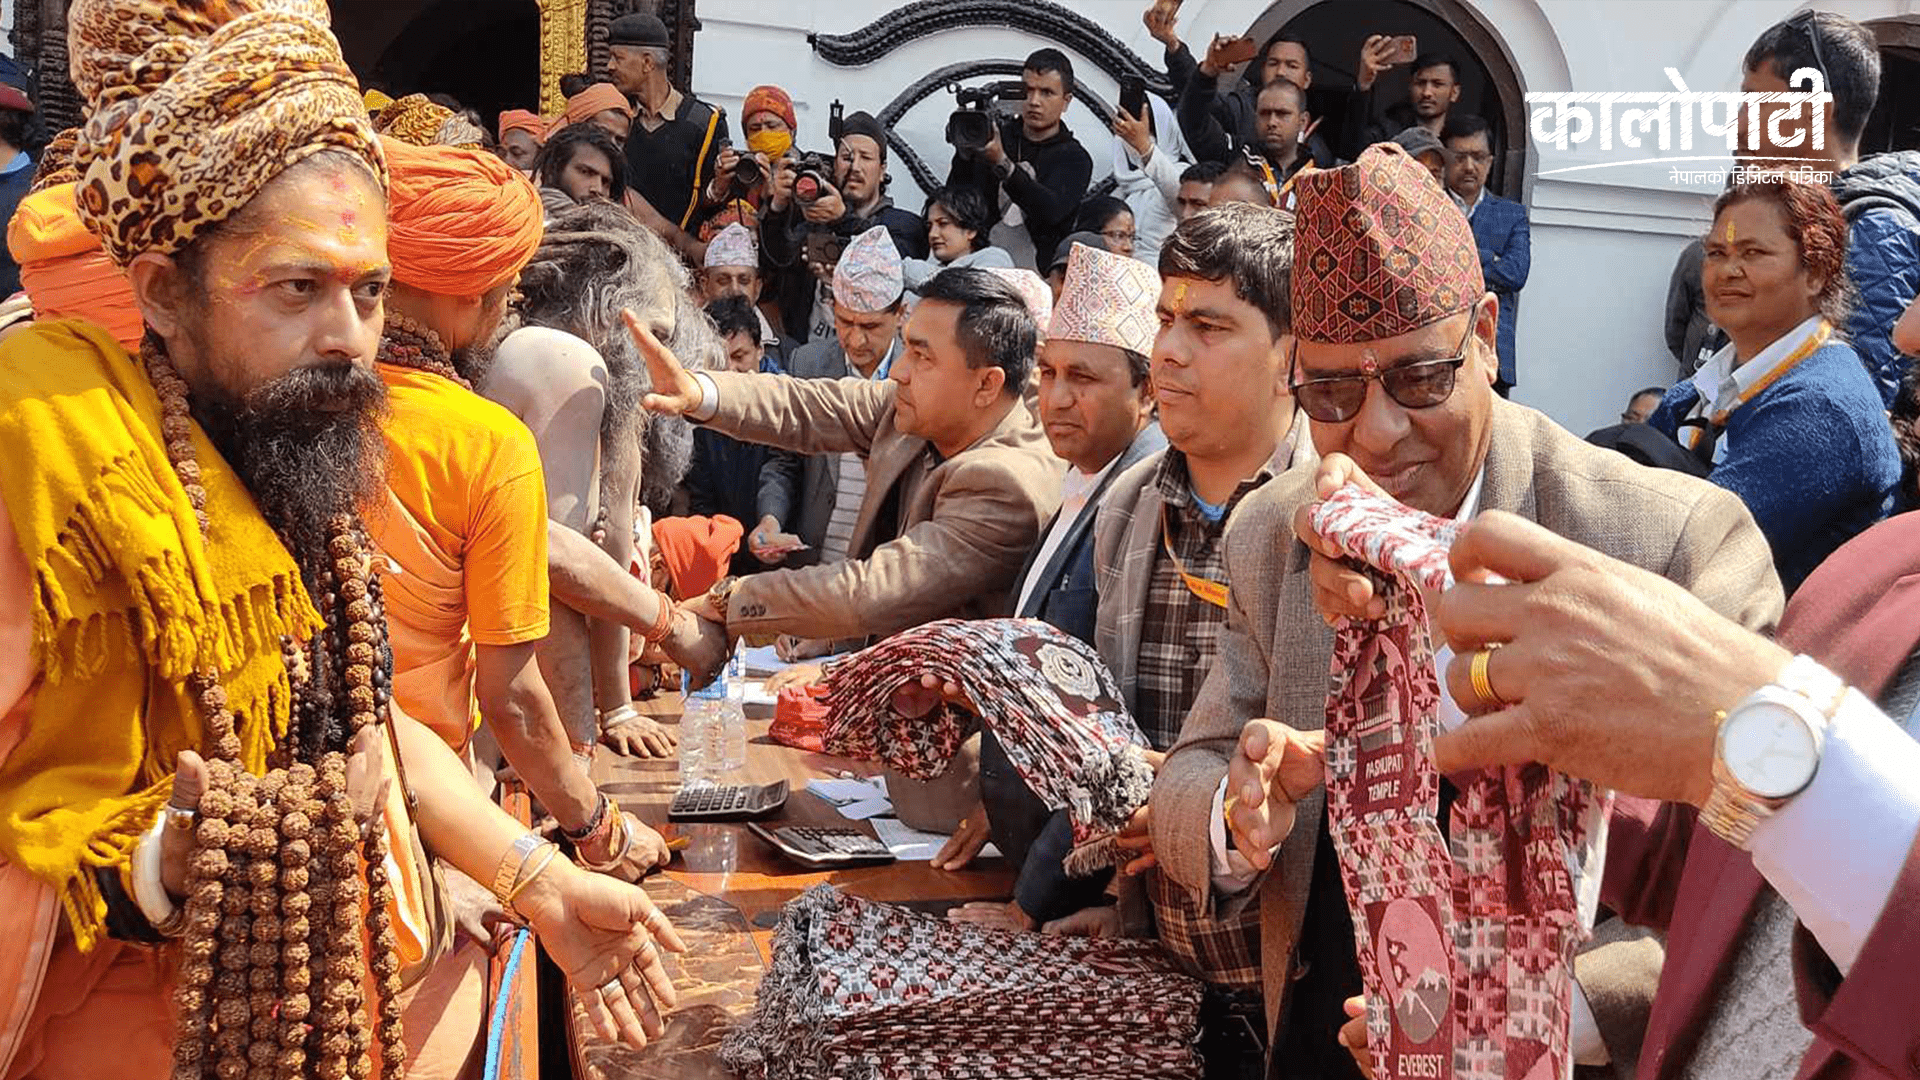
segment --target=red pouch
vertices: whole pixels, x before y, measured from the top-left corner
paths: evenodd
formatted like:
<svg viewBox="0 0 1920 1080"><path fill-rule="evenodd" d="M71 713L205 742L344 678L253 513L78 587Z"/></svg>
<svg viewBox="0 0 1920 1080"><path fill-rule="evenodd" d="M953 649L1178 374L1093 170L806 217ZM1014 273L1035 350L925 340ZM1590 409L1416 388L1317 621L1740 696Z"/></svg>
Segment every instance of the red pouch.
<svg viewBox="0 0 1920 1080"><path fill-rule="evenodd" d="M824 752L824 731L826 719L824 700L826 688L817 684L812 686L783 688L777 695L775 712L769 733L774 740L784 745L817 753Z"/></svg>

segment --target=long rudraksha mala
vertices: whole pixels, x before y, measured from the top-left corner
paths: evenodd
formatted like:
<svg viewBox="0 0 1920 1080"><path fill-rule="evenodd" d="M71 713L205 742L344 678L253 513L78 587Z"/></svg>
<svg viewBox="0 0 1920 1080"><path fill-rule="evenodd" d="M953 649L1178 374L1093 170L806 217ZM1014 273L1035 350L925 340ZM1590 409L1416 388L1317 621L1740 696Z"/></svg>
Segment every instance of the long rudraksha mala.
<svg viewBox="0 0 1920 1080"><path fill-rule="evenodd" d="M378 354L379 361L424 371L449 379L467 390L473 389L470 382L460 374L452 361L450 353L437 333L405 316L389 310Z"/></svg>
<svg viewBox="0 0 1920 1080"><path fill-rule="evenodd" d="M200 803L188 878L183 962L178 985L174 1080L363 1080L373 1072L370 1052L377 1035L384 1077L401 1077L406 1061L400 1021L399 961L389 911L395 892L386 872L387 833L376 824L363 838L348 796L347 746L356 733L384 721L390 698L391 652L371 544L351 515L329 521L327 551L307 573L326 628L307 644L281 643L294 695L290 728L260 777L240 765L241 745L228 699L215 674L198 674L190 682L204 724L210 781ZM166 451L206 534L206 493L194 452L186 385L151 334L141 356L160 401ZM379 999L378 1015L369 1021L363 981L371 970Z"/></svg>

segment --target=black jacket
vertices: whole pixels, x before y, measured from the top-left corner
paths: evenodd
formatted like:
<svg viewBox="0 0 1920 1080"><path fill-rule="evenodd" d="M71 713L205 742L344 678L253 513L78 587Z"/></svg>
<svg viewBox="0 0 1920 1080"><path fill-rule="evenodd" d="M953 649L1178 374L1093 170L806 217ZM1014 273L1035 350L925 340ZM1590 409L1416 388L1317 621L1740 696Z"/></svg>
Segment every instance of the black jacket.
<svg viewBox="0 0 1920 1080"><path fill-rule="evenodd" d="M1277 31L1248 65L1230 91L1221 93L1216 79L1199 72L1198 63L1185 43L1165 54L1168 71L1177 93L1175 112L1182 134L1197 161L1229 162L1245 147L1262 153L1257 128L1258 75L1267 53L1279 35ZM1307 140L1307 154L1317 167L1331 167L1338 162L1330 145L1318 131Z"/></svg>
<svg viewBox="0 0 1920 1080"><path fill-rule="evenodd" d="M1092 159L1063 122L1055 136L1039 144L1027 140L1020 120L1002 121L999 129L1002 146L1015 169L1003 183L1011 201L1022 209L1038 261L1043 264L1050 260L1056 247L1072 230L1075 215L1089 187L1092 174ZM955 153L947 180L949 186L971 186L979 192L994 219L998 220L1002 182L984 157ZM1020 166L1024 163L1032 167L1032 175Z"/></svg>

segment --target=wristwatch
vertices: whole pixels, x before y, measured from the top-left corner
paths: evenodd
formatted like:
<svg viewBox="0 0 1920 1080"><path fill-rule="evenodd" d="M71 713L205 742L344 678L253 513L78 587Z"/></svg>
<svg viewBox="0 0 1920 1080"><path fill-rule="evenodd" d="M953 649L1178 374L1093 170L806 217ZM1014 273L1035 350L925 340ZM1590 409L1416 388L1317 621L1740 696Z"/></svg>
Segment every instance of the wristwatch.
<svg viewBox="0 0 1920 1080"><path fill-rule="evenodd" d="M1747 850L1753 830L1812 783L1820 763L1826 731L1847 689L1843 681L1804 654L1789 662L1774 682L1755 691L1723 716L1718 727L1712 771L1713 787L1699 818L1713 833L1741 850Z"/></svg>
<svg viewBox="0 0 1920 1080"><path fill-rule="evenodd" d="M729 575L712 586L705 597L720 619L724 624L729 614L731 598L740 583L740 578L736 575Z"/></svg>

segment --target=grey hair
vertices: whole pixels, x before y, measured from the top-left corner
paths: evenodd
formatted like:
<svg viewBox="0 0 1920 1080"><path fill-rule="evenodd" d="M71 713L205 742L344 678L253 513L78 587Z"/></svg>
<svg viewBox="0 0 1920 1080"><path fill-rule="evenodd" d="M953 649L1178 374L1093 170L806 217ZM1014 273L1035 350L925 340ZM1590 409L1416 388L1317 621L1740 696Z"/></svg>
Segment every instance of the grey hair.
<svg viewBox="0 0 1920 1080"><path fill-rule="evenodd" d="M687 360L707 353L705 339L716 336L691 297L689 273L670 248L623 207L595 200L552 215L541 245L520 278L520 313L525 323L561 330L582 338L595 348L608 368L608 387L601 435L608 464L602 468L602 514L610 504L607 494L625 490L635 467L648 505L658 511L665 507L655 501L664 490L667 501L691 464L692 430L683 419L646 419L639 402L651 388L645 364L622 319L623 308L645 313L667 306L674 323L663 344Z"/></svg>

